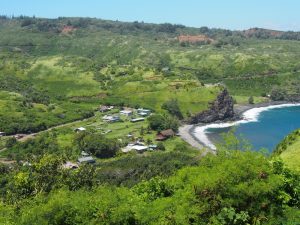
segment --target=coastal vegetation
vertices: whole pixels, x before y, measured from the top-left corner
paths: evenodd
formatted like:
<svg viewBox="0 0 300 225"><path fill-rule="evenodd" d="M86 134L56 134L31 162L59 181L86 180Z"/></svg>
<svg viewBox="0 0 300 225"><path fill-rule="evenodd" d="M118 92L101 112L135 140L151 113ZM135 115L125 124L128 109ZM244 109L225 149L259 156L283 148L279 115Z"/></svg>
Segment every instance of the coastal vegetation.
<svg viewBox="0 0 300 225"><path fill-rule="evenodd" d="M299 172L300 170L299 160L300 160L299 156L300 148L300 130L296 130L284 138L281 143L279 143L274 151L274 154L280 157L287 166L287 167L291 169Z"/></svg>
<svg viewBox="0 0 300 225"><path fill-rule="evenodd" d="M208 156L202 159L200 165L192 165L181 169L173 175L167 178L159 176L136 184L131 188L120 186L111 186L99 177L98 167L85 166L76 171L62 170L59 163L61 159L54 155L45 155L33 162L31 167L21 167L13 172L3 166L1 175L2 185L2 198L0 220L8 224L91 224L95 223L112 224L202 224L296 224L299 219L299 176L287 169L281 161L272 161L261 153L227 149L229 150L219 152L218 156ZM156 163L154 169L159 170ZM118 165L111 164L111 168ZM116 177L110 177L116 181ZM130 181L134 177L128 177ZM163 171L167 171L165 167ZM124 182L128 182L127 178Z"/></svg>

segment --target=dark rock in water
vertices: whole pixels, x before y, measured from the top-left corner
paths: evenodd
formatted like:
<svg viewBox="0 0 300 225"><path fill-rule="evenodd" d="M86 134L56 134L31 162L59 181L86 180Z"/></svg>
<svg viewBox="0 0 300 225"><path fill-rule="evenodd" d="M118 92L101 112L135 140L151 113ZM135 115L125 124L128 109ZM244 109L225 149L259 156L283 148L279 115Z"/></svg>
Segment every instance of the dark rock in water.
<svg viewBox="0 0 300 225"><path fill-rule="evenodd" d="M226 89L224 89L217 97L217 98L214 102L210 103L210 109L209 109L198 114L192 117L189 122L193 124L202 123L208 123L233 119L235 118L234 107L234 102L232 97L231 97Z"/></svg>

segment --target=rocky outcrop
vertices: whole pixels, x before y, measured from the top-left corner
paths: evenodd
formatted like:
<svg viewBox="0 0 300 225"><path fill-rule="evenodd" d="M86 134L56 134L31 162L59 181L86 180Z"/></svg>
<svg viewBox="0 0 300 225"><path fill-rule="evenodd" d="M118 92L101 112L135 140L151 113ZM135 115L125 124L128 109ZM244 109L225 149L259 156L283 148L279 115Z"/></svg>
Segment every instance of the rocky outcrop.
<svg viewBox="0 0 300 225"><path fill-rule="evenodd" d="M226 89L224 89L217 97L217 98L214 102L210 103L210 107L209 109L198 114L192 117L191 118L189 122L192 124L203 123L209 123L219 121L224 121L228 120L233 119L235 118L234 107L234 102L232 97L231 97Z"/></svg>

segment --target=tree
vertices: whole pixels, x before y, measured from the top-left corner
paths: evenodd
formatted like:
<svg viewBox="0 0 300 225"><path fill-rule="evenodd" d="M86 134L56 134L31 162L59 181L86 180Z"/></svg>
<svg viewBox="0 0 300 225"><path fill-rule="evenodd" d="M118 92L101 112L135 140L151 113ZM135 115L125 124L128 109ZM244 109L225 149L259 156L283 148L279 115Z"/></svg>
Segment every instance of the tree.
<svg viewBox="0 0 300 225"><path fill-rule="evenodd" d="M86 132L82 132L75 136L74 142L78 147L81 151L85 151L95 155L96 157L101 158L108 158L113 157L116 155L118 148L119 150L119 145L115 139L109 139L102 135L98 134L90 134Z"/></svg>
<svg viewBox="0 0 300 225"><path fill-rule="evenodd" d="M63 162L63 158L54 155L50 155L46 154L37 162L33 164L32 168L33 170L31 175L33 180L34 185L34 189L38 192L50 192L55 186L59 188L61 184L60 181L62 170L61 166Z"/></svg>
<svg viewBox="0 0 300 225"><path fill-rule="evenodd" d="M14 146L17 142L17 139L14 137L9 138L6 142L5 146L7 147L5 148L10 148Z"/></svg>
<svg viewBox="0 0 300 225"><path fill-rule="evenodd" d="M163 143L161 142L160 141L157 145L157 149L163 151L165 150L165 147Z"/></svg>
<svg viewBox="0 0 300 225"><path fill-rule="evenodd" d="M183 119L183 116L180 110L179 105L177 99L172 99L166 102L162 105L162 109L164 109L168 111L172 116L176 116L179 119Z"/></svg>
<svg viewBox="0 0 300 225"><path fill-rule="evenodd" d="M91 165L87 164L83 164L85 165L81 165L77 170L66 170L64 176L64 181L68 186L71 191L77 190L83 187L90 189L94 186L95 182L95 167Z"/></svg>
<svg viewBox="0 0 300 225"><path fill-rule="evenodd" d="M166 115L156 114L154 115L153 115L148 118L149 126L152 130L159 131L157 132L167 129L171 129L177 132L179 125L178 119L172 116Z"/></svg>
<svg viewBox="0 0 300 225"><path fill-rule="evenodd" d="M143 200L148 201L152 201L159 198L168 197L172 195L174 193L173 192L172 188L168 185L166 181L158 177L156 177L146 181L142 182L133 188L133 191L139 195Z"/></svg>
<svg viewBox="0 0 300 225"><path fill-rule="evenodd" d="M165 119L162 115L158 114L154 114L156 115L153 115L148 118L149 126L152 130L159 131L164 130L165 128Z"/></svg>
<svg viewBox="0 0 300 225"><path fill-rule="evenodd" d="M179 126L179 122L177 118L173 116L165 115L165 129L171 129L176 132L177 131L178 131Z"/></svg>
<svg viewBox="0 0 300 225"><path fill-rule="evenodd" d="M140 128L140 135L143 136L144 136L144 134L145 130L143 126Z"/></svg>
<svg viewBox="0 0 300 225"><path fill-rule="evenodd" d="M286 97L286 91L283 89L278 87L274 87L271 91L270 98L274 101L280 101L285 99Z"/></svg>
<svg viewBox="0 0 300 225"><path fill-rule="evenodd" d="M248 100L249 105L250 104L254 104L254 100L253 96L250 96Z"/></svg>

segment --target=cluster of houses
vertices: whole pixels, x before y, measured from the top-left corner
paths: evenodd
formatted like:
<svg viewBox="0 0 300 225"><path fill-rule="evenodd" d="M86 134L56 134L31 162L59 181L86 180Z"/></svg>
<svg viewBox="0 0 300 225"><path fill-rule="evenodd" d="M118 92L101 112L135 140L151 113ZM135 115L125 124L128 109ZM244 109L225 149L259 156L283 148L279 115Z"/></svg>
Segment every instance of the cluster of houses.
<svg viewBox="0 0 300 225"><path fill-rule="evenodd" d="M138 140L132 143L130 143L125 147L120 150L124 153L128 153L134 151L138 153L142 153L146 151L153 151L157 149L159 147L155 144L146 145L144 142ZM83 151L82 151L80 156L77 161L77 163L69 162L71 161L66 162L63 166L64 169L76 169L82 164L93 164L96 162L94 158L89 154ZM163 141L174 136L175 136L175 132L171 129L170 129L159 132L156 137L156 141ZM133 137L132 133L127 135L128 139ZM82 129L78 128L75 130L79 131L83 131L86 129Z"/></svg>
<svg viewBox="0 0 300 225"><path fill-rule="evenodd" d="M109 123L120 122L122 121L121 116L126 117L133 123L140 122L145 120L145 117L149 116L151 114L151 110L147 109L139 108L140 109L125 108L122 110L118 112L120 113L112 114L113 115L105 114L102 118L102 120ZM105 113L109 112L115 108L114 106L108 106L102 105L104 106L100 106L99 111L103 113ZM78 133L84 131L86 131L86 128L82 127L79 127L73 130Z"/></svg>
<svg viewBox="0 0 300 225"><path fill-rule="evenodd" d="M147 116L151 115L151 110L142 108L135 109L129 108L124 108L120 111L110 115L106 113L114 109L114 106L102 106L98 109L101 112L106 114L102 116L103 121L112 123L113 122L117 122L121 121L121 116L124 120L124 117L129 119L133 123L137 122L144 121ZM147 145L143 142L135 140L134 136L132 134L128 134L126 137L136 141L130 143L125 147L120 150L124 153L126 153L134 151L138 153L142 153L146 151L152 151L157 149L157 145L153 144ZM171 129L167 129L162 131L158 133L155 139L157 141L163 141L175 136L175 132ZM81 156L78 160L77 165L84 163L88 163L91 164L96 162L93 157L84 152L82 152ZM83 127L80 127L74 130L77 132L81 132L87 130ZM70 168L75 167L75 165L69 162L66 167ZM108 131L111 132L111 130Z"/></svg>
<svg viewBox="0 0 300 225"><path fill-rule="evenodd" d="M129 120L134 123L136 122L140 122L145 120L145 117L149 116L151 114L151 110L147 109L139 108L140 109L125 108L118 113L120 114L110 115L105 115L102 117L103 121L108 122L117 122L121 121L121 116L124 116L132 119ZM105 113L103 112L108 112L115 108L113 107L115 106L101 106L99 109L100 112Z"/></svg>
<svg viewBox="0 0 300 225"><path fill-rule="evenodd" d="M145 145L145 143L138 141L136 141L136 142L128 144L126 147L121 150L123 153L127 153L132 151L136 151L138 153L142 153L148 150L155 150L157 149L157 145Z"/></svg>
<svg viewBox="0 0 300 225"><path fill-rule="evenodd" d="M142 153L149 150L152 151L157 149L157 145L153 144L147 146L145 143L139 141L135 141L137 142L130 143L120 151L124 152L122 153L127 153L132 151L136 151L138 153ZM171 129L167 129L169 130L165 130L158 133L156 137L156 141L163 141L174 136L175 136L175 132ZM131 133L130 135L129 133L128 137L132 137Z"/></svg>

